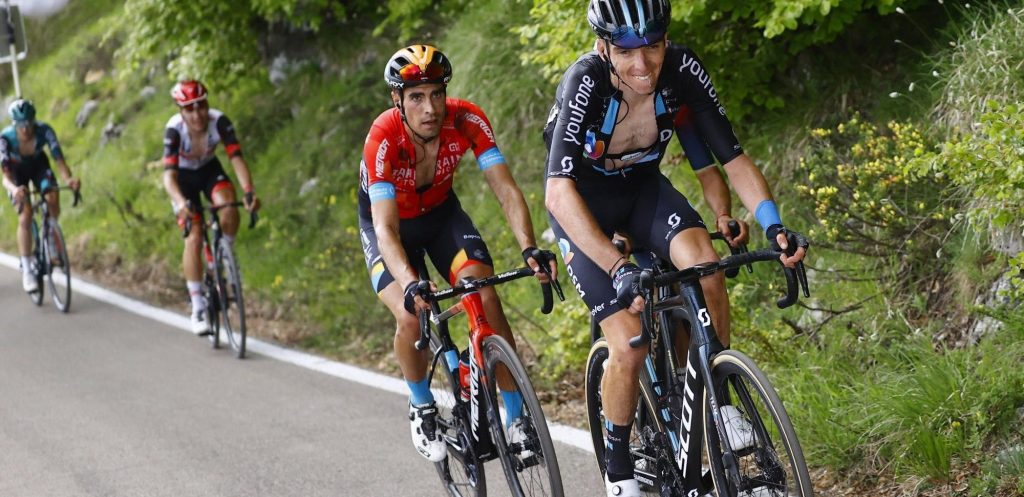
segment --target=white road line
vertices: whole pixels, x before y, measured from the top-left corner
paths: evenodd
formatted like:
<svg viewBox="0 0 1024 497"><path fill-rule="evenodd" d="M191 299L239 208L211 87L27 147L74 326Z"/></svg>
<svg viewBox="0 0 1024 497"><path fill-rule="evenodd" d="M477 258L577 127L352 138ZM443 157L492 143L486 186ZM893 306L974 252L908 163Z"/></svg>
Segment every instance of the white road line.
<svg viewBox="0 0 1024 497"><path fill-rule="evenodd" d="M277 360L346 380L405 396L409 393L408 387L403 380L384 375L355 366L265 342L250 337L246 340L248 350ZM72 292L83 294L140 316L150 319L191 334L189 317L138 301L72 276ZM589 432L561 424L548 422L549 429L553 440L593 453L593 449ZM18 258L0 251L0 264L16 270L20 270L20 262Z"/></svg>

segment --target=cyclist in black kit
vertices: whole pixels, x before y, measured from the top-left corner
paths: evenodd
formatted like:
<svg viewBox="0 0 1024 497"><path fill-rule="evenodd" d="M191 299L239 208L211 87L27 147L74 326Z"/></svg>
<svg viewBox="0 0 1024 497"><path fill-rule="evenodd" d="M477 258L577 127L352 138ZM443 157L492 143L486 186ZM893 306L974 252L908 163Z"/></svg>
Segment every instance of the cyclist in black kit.
<svg viewBox="0 0 1024 497"><path fill-rule="evenodd" d="M543 135L548 148L545 205L571 280L608 339L610 355L601 387L607 422L607 495L621 497L641 495L627 447L637 400L637 378L646 350L630 348L628 340L639 333L643 301L638 295L637 278L641 270L620 253L611 242L613 232L621 232L680 267L717 260L706 225L687 200L658 169L672 135L678 135L715 217L716 230L727 234L732 211L728 185L710 156L721 162L744 205L754 214L771 244L786 249L793 240L799 247L792 256L782 256L782 263L792 267L804 257L806 243L800 235L784 228L765 178L739 144L702 62L690 49L670 43L665 36L670 18L669 0L590 0L587 19L598 38L594 51L583 55L564 74ZM729 343L729 308L722 272L701 281L715 329L724 345ZM747 240L747 225L740 220L741 233L727 241L735 245Z"/></svg>

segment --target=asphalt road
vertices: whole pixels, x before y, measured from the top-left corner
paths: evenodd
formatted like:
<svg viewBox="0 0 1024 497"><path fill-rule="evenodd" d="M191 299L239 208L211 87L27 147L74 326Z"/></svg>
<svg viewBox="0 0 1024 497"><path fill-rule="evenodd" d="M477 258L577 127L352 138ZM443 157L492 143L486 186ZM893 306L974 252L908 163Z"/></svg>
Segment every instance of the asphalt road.
<svg viewBox="0 0 1024 497"><path fill-rule="evenodd" d="M406 397L256 354L240 362L226 350L212 350L205 339L76 293L69 315L58 312L48 298L41 308L33 305L22 291L17 271L0 266L0 497L127 496L444 496L434 468L412 449L406 417ZM555 443L567 495L604 495L591 453L560 443ZM507 495L501 464L493 460L486 468L491 495Z"/></svg>

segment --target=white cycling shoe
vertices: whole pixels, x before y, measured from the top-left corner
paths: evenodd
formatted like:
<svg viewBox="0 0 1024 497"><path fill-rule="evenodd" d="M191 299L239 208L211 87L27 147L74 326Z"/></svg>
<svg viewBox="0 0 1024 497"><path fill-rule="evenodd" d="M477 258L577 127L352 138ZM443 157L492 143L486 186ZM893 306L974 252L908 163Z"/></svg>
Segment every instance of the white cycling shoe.
<svg viewBox="0 0 1024 497"><path fill-rule="evenodd" d="M721 407L721 412L729 441L730 447L735 451L746 449L754 444L754 438L753 427L743 414L735 407L731 405L725 405Z"/></svg>
<svg viewBox="0 0 1024 497"><path fill-rule="evenodd" d="M432 402L424 406L415 406L410 404L409 415L411 434L415 448L422 456L432 462L441 462L447 455L447 446L437 433L437 424L436 420L437 412L436 404Z"/></svg>
<svg viewBox="0 0 1024 497"><path fill-rule="evenodd" d="M522 447L525 447L518 454L519 459L527 459L533 455L533 451L525 448L528 439L528 437L524 425L523 417L516 418L508 427L507 432L509 445L518 444Z"/></svg>
<svg viewBox="0 0 1024 497"><path fill-rule="evenodd" d="M23 288L25 292L29 293L33 293L39 290L38 283L35 275L29 272L23 272Z"/></svg>
<svg viewBox="0 0 1024 497"><path fill-rule="evenodd" d="M211 334L211 329L208 316L208 312L205 310L200 310L192 313L191 318L191 331L198 336L202 336Z"/></svg>
<svg viewBox="0 0 1024 497"><path fill-rule="evenodd" d="M604 478L606 489L606 497L643 497L637 480L633 478L616 482L610 482L606 473Z"/></svg>

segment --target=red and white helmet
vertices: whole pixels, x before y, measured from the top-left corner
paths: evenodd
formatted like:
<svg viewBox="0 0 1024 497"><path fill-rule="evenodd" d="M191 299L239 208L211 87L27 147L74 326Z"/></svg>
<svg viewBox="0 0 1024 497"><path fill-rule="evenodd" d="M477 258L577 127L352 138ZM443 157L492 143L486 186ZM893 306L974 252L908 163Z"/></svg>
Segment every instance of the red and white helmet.
<svg viewBox="0 0 1024 497"><path fill-rule="evenodd" d="M207 90L203 84L197 80L187 80L178 82L171 91L171 95L180 107L188 106L198 102L205 101L208 95Z"/></svg>

